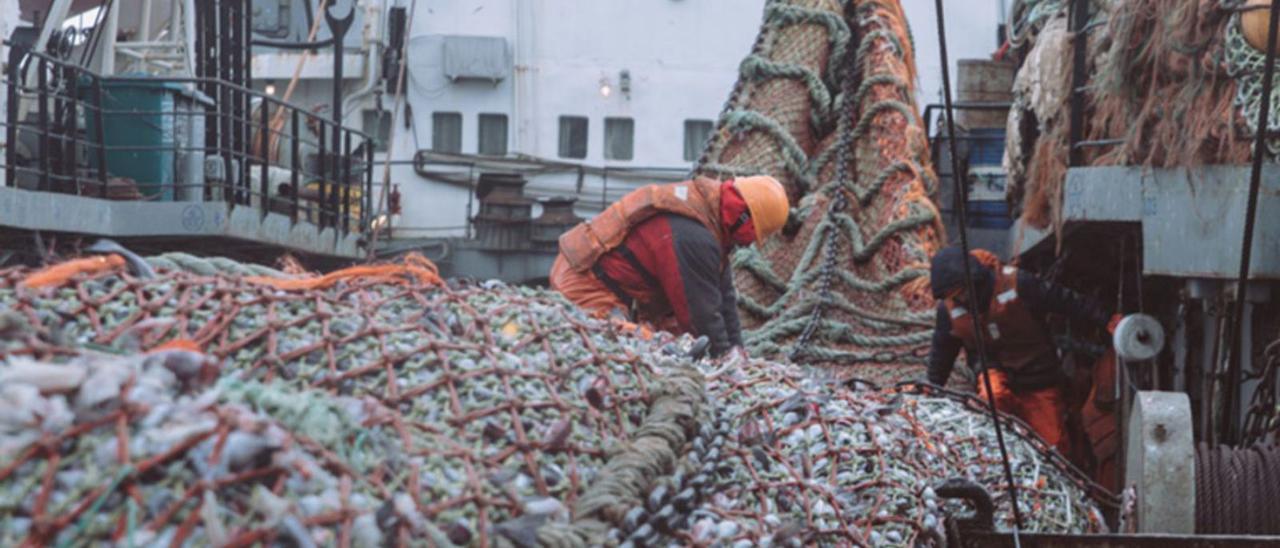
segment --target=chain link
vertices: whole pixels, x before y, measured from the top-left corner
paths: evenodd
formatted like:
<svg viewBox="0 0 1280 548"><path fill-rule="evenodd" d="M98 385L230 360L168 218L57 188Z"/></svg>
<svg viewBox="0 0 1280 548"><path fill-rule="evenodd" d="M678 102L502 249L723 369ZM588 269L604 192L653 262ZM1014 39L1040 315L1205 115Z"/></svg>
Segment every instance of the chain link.
<svg viewBox="0 0 1280 548"><path fill-rule="evenodd" d="M850 154L854 139L854 103L851 99L855 89L855 65L853 57L846 54L845 65L845 77L842 83L840 136L837 146L838 155L835 180L827 190L834 194L826 213L828 220L848 208L848 197L844 189L849 180ZM823 262L819 272L819 284L818 299L814 306L809 319L799 338L794 343L789 357L791 361L797 362L807 354L809 344L817 330L830 299L831 287L835 278L840 245L839 231L829 228Z"/></svg>
<svg viewBox="0 0 1280 548"><path fill-rule="evenodd" d="M1276 392L1277 380L1280 375L1280 339L1268 345L1264 353L1266 360L1263 370L1259 376L1260 381L1247 410L1244 421L1242 446L1248 446L1269 441L1275 441L1280 435L1280 401L1278 401Z"/></svg>
<svg viewBox="0 0 1280 548"><path fill-rule="evenodd" d="M1235 106L1240 109L1245 126L1251 135L1256 135L1259 111L1261 110L1263 84L1266 54L1257 50L1247 43L1240 28L1240 14L1236 13L1227 24L1223 56L1228 75L1236 80L1236 96L1234 100ZM1272 115L1268 122L1268 133L1280 132L1280 116L1275 115L1275 111L1280 105L1280 85L1273 85L1271 95ZM1280 157L1280 138L1269 137L1265 140L1268 159L1274 161Z"/></svg>

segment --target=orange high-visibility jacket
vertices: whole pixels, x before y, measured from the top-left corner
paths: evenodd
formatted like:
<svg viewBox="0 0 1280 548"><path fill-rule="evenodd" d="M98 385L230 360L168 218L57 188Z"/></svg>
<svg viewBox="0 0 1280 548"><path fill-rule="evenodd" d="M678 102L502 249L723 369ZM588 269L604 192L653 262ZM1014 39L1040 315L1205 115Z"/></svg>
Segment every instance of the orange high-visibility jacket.
<svg viewBox="0 0 1280 548"><path fill-rule="evenodd" d="M1017 289L1018 268L1005 265L996 272L995 285L988 308L982 319L987 323L986 340L989 354L1002 369L1016 372L1039 359L1056 355L1056 347L1042 324L1019 297ZM951 322L951 335L963 342L966 348L977 349L973 315L967 310L949 299L944 303Z"/></svg>
<svg viewBox="0 0 1280 548"><path fill-rule="evenodd" d="M591 220L583 222L561 236L559 240L559 251L574 271L583 272L589 270L601 256L621 245L632 228L644 221L663 213L670 213L693 219L706 226L719 241L723 238L719 220L721 182L706 178L696 179L675 184L648 185L628 194Z"/></svg>

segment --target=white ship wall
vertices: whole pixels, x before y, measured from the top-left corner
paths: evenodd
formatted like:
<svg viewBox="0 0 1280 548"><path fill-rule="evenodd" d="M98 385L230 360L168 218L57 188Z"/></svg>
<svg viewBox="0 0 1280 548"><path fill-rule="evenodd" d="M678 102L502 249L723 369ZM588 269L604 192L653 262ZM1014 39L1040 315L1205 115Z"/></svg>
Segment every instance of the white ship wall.
<svg viewBox="0 0 1280 548"><path fill-rule="evenodd" d="M412 115L408 129L402 121L395 129L394 160L405 162L432 146L433 112L459 112L462 118L461 153L471 155L478 153L478 117L482 112L508 115L508 156L517 154L587 167L581 178L574 166L558 166L557 172L531 176L526 195L578 195L580 215L589 215L626 192L646 183L684 178L692 164L684 159L684 122L690 119L715 121L737 77L737 64L750 50L761 20L764 0L660 0L640 2L625 0L419 0L409 31L407 97ZM417 175L411 165L394 165L392 182L400 186L404 214L396 224L396 238L463 235L471 192L469 186L430 180ZM445 36L483 36L505 38L513 65L502 81L450 80L444 74L442 46ZM634 119L634 159L625 161L604 159L604 118L621 117ZM569 115L589 118L587 156L582 159L559 158L559 117ZM291 101L306 106L331 103L332 89L328 79L307 79ZM367 64L349 51L347 91L358 89ZM432 165L433 170L459 172L474 179L481 170L463 166ZM362 122L361 109L374 107L372 97L362 107L348 111L347 123L358 127ZM629 96L621 91L620 72L630 71L631 85ZM639 174L621 172L637 168L658 168ZM608 97L601 94L602 80L612 88ZM273 81L281 94L288 80ZM392 96L383 96L384 105L390 109Z"/></svg>

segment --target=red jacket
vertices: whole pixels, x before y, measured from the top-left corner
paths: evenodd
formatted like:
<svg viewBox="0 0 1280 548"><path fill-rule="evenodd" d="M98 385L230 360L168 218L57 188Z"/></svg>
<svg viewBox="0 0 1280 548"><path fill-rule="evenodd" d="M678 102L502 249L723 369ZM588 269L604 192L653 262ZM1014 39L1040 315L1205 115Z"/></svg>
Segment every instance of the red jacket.
<svg viewBox="0 0 1280 548"><path fill-rule="evenodd" d="M604 273L606 285L625 294L624 301L635 301L646 317L655 319L672 313L680 331L707 336L710 340L712 353L717 356L732 347L742 345L741 330L737 309L737 301L728 255L733 241L742 239L737 237L723 238L725 245L701 222L674 214L661 214L642 222L631 230L620 247L602 256L597 264L597 273ZM755 234L749 220L744 224L735 222L747 206L735 190L723 193L721 212L722 226L739 226L735 234Z"/></svg>

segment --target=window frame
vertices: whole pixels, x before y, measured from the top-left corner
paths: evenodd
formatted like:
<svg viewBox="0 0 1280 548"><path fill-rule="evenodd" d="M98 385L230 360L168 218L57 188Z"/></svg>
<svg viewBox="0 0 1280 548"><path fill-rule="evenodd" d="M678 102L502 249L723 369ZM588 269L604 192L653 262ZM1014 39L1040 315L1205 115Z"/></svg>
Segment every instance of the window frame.
<svg viewBox="0 0 1280 548"><path fill-rule="evenodd" d="M455 111L432 111L432 151L441 153L458 154L462 154L462 139L464 131L464 120L461 112ZM440 129L440 119L445 116L449 116L457 121L456 143L457 145L456 150L442 150L438 145L442 139Z"/></svg>
<svg viewBox="0 0 1280 548"><path fill-rule="evenodd" d="M506 113L485 112L477 113L477 154L482 155L498 157L504 157L510 154L510 118ZM501 153L486 152L484 147L485 141L485 119L497 119L500 118L502 123Z"/></svg>
<svg viewBox="0 0 1280 548"><path fill-rule="evenodd" d="M559 131L558 140L558 157L568 159L575 159L579 160L586 159L590 152L589 142L590 138L590 120L588 116L572 115L560 115L558 126ZM582 125L582 130L581 147L582 151L581 155L573 155L573 144L566 141L572 139L572 135L566 135L566 123L581 121Z"/></svg>
<svg viewBox="0 0 1280 548"><path fill-rule="evenodd" d="M374 142L374 151L379 153L388 151L393 121L393 114L390 110L384 109L369 108L361 110L363 128L365 133L372 137ZM369 127L369 115L374 115L376 121L377 127ZM385 126L385 140L383 134Z"/></svg>
<svg viewBox="0 0 1280 548"><path fill-rule="evenodd" d="M684 144L682 154L685 161L696 162L704 151L707 143L711 137L715 129L714 121L706 119L685 119L683 124L684 128ZM701 127L704 123L706 128L704 137L698 143L691 143L690 138L692 134L690 129L696 125Z"/></svg>
<svg viewBox="0 0 1280 548"><path fill-rule="evenodd" d="M633 161L635 158L635 119L630 117L606 117L604 120L604 157L607 160L620 161ZM625 127L628 129L627 140L628 144L626 157L613 156L610 127Z"/></svg>

